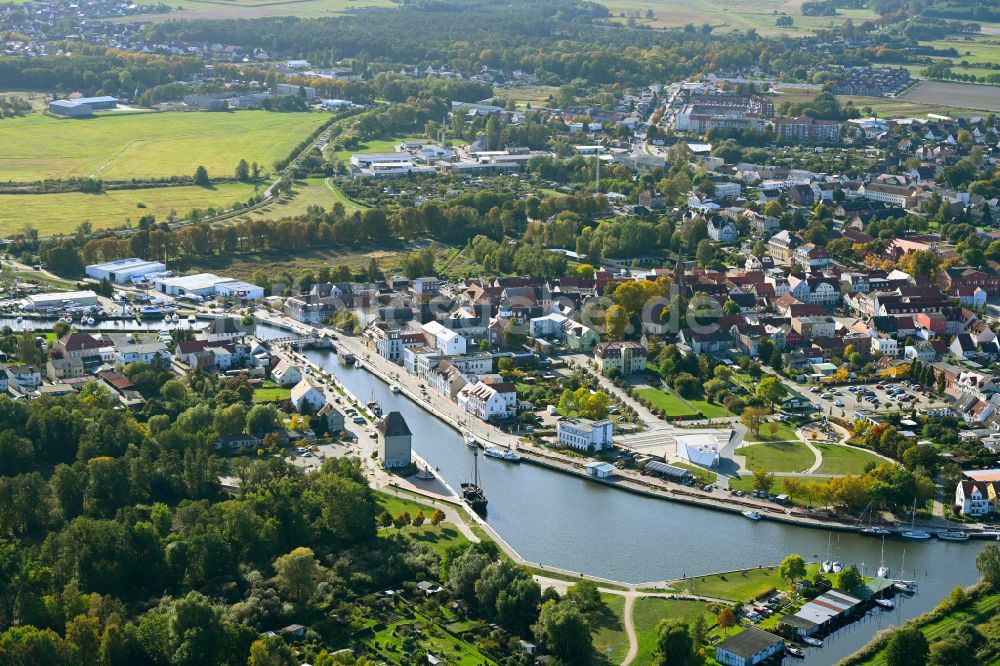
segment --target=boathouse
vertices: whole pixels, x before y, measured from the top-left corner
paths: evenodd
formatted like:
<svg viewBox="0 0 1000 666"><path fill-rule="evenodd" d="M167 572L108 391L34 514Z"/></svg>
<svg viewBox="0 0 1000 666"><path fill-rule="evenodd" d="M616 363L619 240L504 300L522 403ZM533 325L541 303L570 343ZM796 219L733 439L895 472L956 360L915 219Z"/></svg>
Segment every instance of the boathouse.
<svg viewBox="0 0 1000 666"><path fill-rule="evenodd" d="M780 637L753 626L749 626L739 633L730 637L716 646L716 661L727 666L752 666L763 662L784 650L784 641Z"/></svg>
<svg viewBox="0 0 1000 666"><path fill-rule="evenodd" d="M862 600L854 596L837 591L830 590L807 603L795 613L783 616L778 623L792 628L798 636L810 636L823 630L832 628L841 622L850 618L860 607Z"/></svg>

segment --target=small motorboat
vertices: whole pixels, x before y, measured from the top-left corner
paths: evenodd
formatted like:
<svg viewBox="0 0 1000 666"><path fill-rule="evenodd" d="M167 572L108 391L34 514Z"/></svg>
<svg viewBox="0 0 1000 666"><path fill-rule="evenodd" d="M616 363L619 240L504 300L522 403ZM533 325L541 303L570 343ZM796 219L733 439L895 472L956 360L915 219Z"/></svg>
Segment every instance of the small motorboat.
<svg viewBox="0 0 1000 666"><path fill-rule="evenodd" d="M96 324L96 321L94 317L89 317L86 319L86 323L88 326L92 326Z"/></svg>
<svg viewBox="0 0 1000 666"><path fill-rule="evenodd" d="M520 462L521 457L508 449L504 449L492 447L484 449L484 455L490 457L511 462Z"/></svg>
<svg viewBox="0 0 1000 666"><path fill-rule="evenodd" d="M862 534L873 536L888 536L893 533L888 529L883 527L868 527L861 530Z"/></svg>
<svg viewBox="0 0 1000 666"><path fill-rule="evenodd" d="M464 438L466 445L471 448L478 448L478 443L476 439L470 435L466 435Z"/></svg>
<svg viewBox="0 0 1000 666"><path fill-rule="evenodd" d="M823 573L830 573L832 569L832 563L828 560L824 560L820 566L820 571Z"/></svg>
<svg viewBox="0 0 1000 666"><path fill-rule="evenodd" d="M843 564L839 561L834 561L831 566L831 573L840 573L843 568Z"/></svg>
<svg viewBox="0 0 1000 666"><path fill-rule="evenodd" d="M912 581L895 581L893 584L893 588L899 591L904 593L911 594L916 591L916 583Z"/></svg>
<svg viewBox="0 0 1000 666"><path fill-rule="evenodd" d="M893 600L889 599L883 599L879 598L875 599L875 603L879 606L888 610L891 610L895 608L895 604Z"/></svg>
<svg viewBox="0 0 1000 666"><path fill-rule="evenodd" d="M804 659L805 655L805 651L798 647L786 644L785 648L785 652L789 655L796 658Z"/></svg>
<svg viewBox="0 0 1000 666"><path fill-rule="evenodd" d="M756 511L749 510L741 512L743 516L751 520L758 521L762 518L761 514Z"/></svg>
<svg viewBox="0 0 1000 666"><path fill-rule="evenodd" d="M948 530L946 531L938 532L937 537L942 540L951 541L967 541L970 537L965 531L959 530Z"/></svg>
<svg viewBox="0 0 1000 666"><path fill-rule="evenodd" d="M179 322L179 316L175 313L171 315L171 321L175 323Z"/></svg>
<svg viewBox="0 0 1000 666"><path fill-rule="evenodd" d="M880 566L877 570L876 575L877 577L887 579L890 575L890 571L889 567L885 566Z"/></svg>
<svg viewBox="0 0 1000 666"><path fill-rule="evenodd" d="M396 394L400 394L401 390L399 386L395 384L394 384L390 386L390 389L391 393Z"/></svg>
<svg viewBox="0 0 1000 666"><path fill-rule="evenodd" d="M416 476L418 479L427 480L434 478L434 473L427 467L423 467L418 470Z"/></svg>
<svg viewBox="0 0 1000 666"><path fill-rule="evenodd" d="M187 317L187 322L192 324L197 322L196 315L192 314Z"/></svg>
<svg viewBox="0 0 1000 666"><path fill-rule="evenodd" d="M823 641L819 639L812 637L807 636L805 637L801 637L802 641L807 644L816 647L822 647Z"/></svg>

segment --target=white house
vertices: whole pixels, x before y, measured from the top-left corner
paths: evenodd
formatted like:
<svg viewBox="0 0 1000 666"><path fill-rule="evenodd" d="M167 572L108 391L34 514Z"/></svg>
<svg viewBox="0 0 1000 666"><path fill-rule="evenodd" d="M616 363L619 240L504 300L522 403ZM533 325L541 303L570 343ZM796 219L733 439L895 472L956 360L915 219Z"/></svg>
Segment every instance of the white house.
<svg viewBox="0 0 1000 666"><path fill-rule="evenodd" d="M709 219L707 225L707 232L710 239L722 243L731 243L738 240L738 230L735 224L731 219L719 216L716 216Z"/></svg>
<svg viewBox="0 0 1000 666"><path fill-rule="evenodd" d="M895 338L887 337L872 337L871 352L880 352L884 355L894 357L898 355L898 342Z"/></svg>
<svg viewBox="0 0 1000 666"><path fill-rule="evenodd" d="M598 421L580 418L568 418L557 421L557 440L559 444L584 452L599 451L612 445L612 438L613 426L611 421L606 419Z"/></svg>
<svg viewBox="0 0 1000 666"><path fill-rule="evenodd" d="M321 389L311 377L307 376L292 388L290 398L297 411L301 412L307 408L313 411L318 411L325 403L325 397Z"/></svg>
<svg viewBox="0 0 1000 666"><path fill-rule="evenodd" d="M121 345L116 348L115 360L119 363L126 365L131 363L142 362L153 364L158 363L165 367L169 365L171 355L164 344L159 342L152 342L148 343L144 343Z"/></svg>
<svg viewBox="0 0 1000 666"><path fill-rule="evenodd" d="M719 462L719 446L714 436L698 434L676 436L677 454L692 463L704 467L709 468L717 466Z"/></svg>
<svg viewBox="0 0 1000 666"><path fill-rule="evenodd" d="M33 366L23 365L13 365L6 368L6 377L10 388L21 390L27 390L37 388L42 382L41 373L39 369Z"/></svg>
<svg viewBox="0 0 1000 666"><path fill-rule="evenodd" d="M459 407L485 421L496 420L508 418L516 414L517 396L514 384L510 382L498 382L488 383L479 381L474 384L468 384L459 391L457 401Z"/></svg>
<svg viewBox="0 0 1000 666"><path fill-rule="evenodd" d="M461 355L466 353L466 340L459 334L436 321L432 321L423 325L424 331L434 338L434 346L444 355Z"/></svg>
<svg viewBox="0 0 1000 666"><path fill-rule="evenodd" d="M964 516L981 516L991 513L993 508L990 499L991 483L964 479L957 484L955 498L955 507L959 509Z"/></svg>
<svg viewBox="0 0 1000 666"><path fill-rule="evenodd" d="M271 371L271 379L281 386L293 386L299 383L302 379L303 375L301 369L297 366L288 362L287 360L282 359L275 368Z"/></svg>

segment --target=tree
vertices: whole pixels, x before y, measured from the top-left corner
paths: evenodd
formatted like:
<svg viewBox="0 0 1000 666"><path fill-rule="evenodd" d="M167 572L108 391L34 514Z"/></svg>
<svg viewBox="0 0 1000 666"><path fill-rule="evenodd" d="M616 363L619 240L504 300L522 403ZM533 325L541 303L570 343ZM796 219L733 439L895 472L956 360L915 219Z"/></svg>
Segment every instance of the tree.
<svg viewBox="0 0 1000 666"><path fill-rule="evenodd" d="M848 592L852 592L858 588L863 582L861 575L855 566L851 565L843 569L839 575L838 580L837 587L843 591Z"/></svg>
<svg viewBox="0 0 1000 666"><path fill-rule="evenodd" d="M533 633L537 640L544 643L552 653L567 663L585 663L591 654L593 649L587 620L574 603L563 601L549 601L542 606L538 620L532 628Z"/></svg>
<svg viewBox="0 0 1000 666"><path fill-rule="evenodd" d="M723 315L734 315L739 314L740 310L740 306L736 302L731 299L727 299L723 306Z"/></svg>
<svg viewBox="0 0 1000 666"><path fill-rule="evenodd" d="M204 166L199 165L196 169L194 176L194 183L199 186L208 188L212 185L207 170Z"/></svg>
<svg viewBox="0 0 1000 666"><path fill-rule="evenodd" d="M250 178L250 167L245 159L241 159L235 170L235 178L242 182L249 182Z"/></svg>
<svg viewBox="0 0 1000 666"><path fill-rule="evenodd" d="M924 666L927 662L929 648L927 640L919 629L912 627L903 627L894 632L887 644L885 656L885 663L889 666Z"/></svg>
<svg viewBox="0 0 1000 666"><path fill-rule="evenodd" d="M276 580L280 589L296 602L302 602L308 599L311 595L321 571L319 564L310 548L304 547L298 547L289 553L276 559L273 565L276 572Z"/></svg>
<svg viewBox="0 0 1000 666"><path fill-rule="evenodd" d="M752 485L754 490L769 492L773 486L775 479L773 474L763 469L753 470Z"/></svg>
<svg viewBox="0 0 1000 666"><path fill-rule="evenodd" d="M621 305L616 304L609 307L605 315L605 323L606 333L608 337L614 340L622 340L625 336L629 321L628 315L626 311Z"/></svg>
<svg viewBox="0 0 1000 666"><path fill-rule="evenodd" d="M393 518L391 514L387 511L382 511L377 518L377 523L378 527L383 528L387 528L393 526Z"/></svg>
<svg viewBox="0 0 1000 666"><path fill-rule="evenodd" d="M782 561L779 567L779 573L780 577L791 582L804 578L806 575L806 564L802 557L796 554L791 554Z"/></svg>
<svg viewBox="0 0 1000 666"><path fill-rule="evenodd" d="M712 241L704 238L703 240L699 241L696 247L696 261L700 267L705 267L712 263L715 259L716 253L716 248Z"/></svg>
<svg viewBox="0 0 1000 666"><path fill-rule="evenodd" d="M728 629L736 625L737 618L735 613L732 608L726 607L719 611L717 618L717 622L719 627L724 630L724 634L728 634Z"/></svg>
<svg viewBox="0 0 1000 666"><path fill-rule="evenodd" d="M786 388L778 378L769 376L762 379L758 385L756 391L756 397L761 400L773 406L778 405L787 392Z"/></svg>
<svg viewBox="0 0 1000 666"><path fill-rule="evenodd" d="M985 546L976 557L976 564L977 570L984 581L994 589L1000 588L1000 548L994 542Z"/></svg>
<svg viewBox="0 0 1000 666"><path fill-rule="evenodd" d="M759 435L760 428L764 421L765 417L769 414L769 409L762 407L747 407L740 416L740 420L742 424L752 431L755 435Z"/></svg>
<svg viewBox="0 0 1000 666"><path fill-rule="evenodd" d="M422 510L419 510L413 517L412 522L413 527L421 527L425 521L425 516Z"/></svg>
<svg viewBox="0 0 1000 666"><path fill-rule="evenodd" d="M688 666L694 652L694 645L689 626L681 620L661 620L657 630L657 642L655 658L660 666Z"/></svg>
<svg viewBox="0 0 1000 666"><path fill-rule="evenodd" d="M256 640L251 644L248 658L247 666L292 666L294 655L291 649L280 636L269 636L264 638Z"/></svg>
<svg viewBox="0 0 1000 666"><path fill-rule="evenodd" d="M250 410L246 417L246 428L252 435L261 436L275 429L279 421L279 413L276 406L270 403L255 404Z"/></svg>
<svg viewBox="0 0 1000 666"><path fill-rule="evenodd" d="M572 586L568 589L564 598L575 603L582 613L593 619L605 606L597 586L593 581L583 580Z"/></svg>
<svg viewBox="0 0 1000 666"><path fill-rule="evenodd" d="M446 517L443 511L439 509L435 509L431 515L430 521L433 526L439 525Z"/></svg>

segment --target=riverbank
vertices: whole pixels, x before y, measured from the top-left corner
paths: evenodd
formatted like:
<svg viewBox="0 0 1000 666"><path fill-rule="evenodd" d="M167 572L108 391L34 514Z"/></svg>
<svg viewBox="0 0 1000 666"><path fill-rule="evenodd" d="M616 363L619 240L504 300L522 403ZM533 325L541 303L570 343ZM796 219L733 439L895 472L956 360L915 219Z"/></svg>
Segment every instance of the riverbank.
<svg viewBox="0 0 1000 666"><path fill-rule="evenodd" d="M421 408L460 434L470 433L486 445L499 446L517 451L523 462L636 495L737 515L747 511L757 511L765 521L837 532L864 534L855 519L819 514L749 497L739 498L716 490L710 491L673 484L629 470L617 470L613 478L601 479L587 473L586 466L589 460L564 455L520 440L516 437L499 431L460 410L456 404L444 397L427 393L419 379L389 361L374 353L359 340L328 329L321 329L320 334L336 336L335 345L341 353L348 352L362 360L362 369L386 384L398 386L401 393ZM315 329L284 317L268 316L260 319L276 327L303 335L314 335ZM313 364L302 353L295 353L297 362Z"/></svg>

